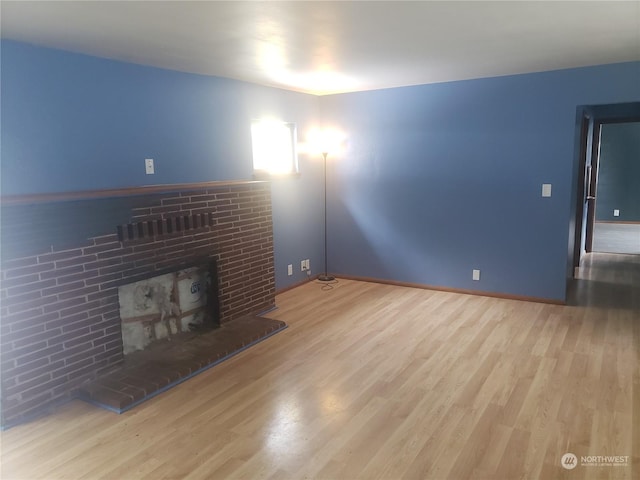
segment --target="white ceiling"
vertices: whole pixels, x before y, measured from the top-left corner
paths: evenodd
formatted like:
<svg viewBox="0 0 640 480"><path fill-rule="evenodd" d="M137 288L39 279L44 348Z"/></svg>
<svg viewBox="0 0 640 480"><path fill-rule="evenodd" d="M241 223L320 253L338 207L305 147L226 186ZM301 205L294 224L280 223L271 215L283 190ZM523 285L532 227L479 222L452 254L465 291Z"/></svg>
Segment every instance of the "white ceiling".
<svg viewBox="0 0 640 480"><path fill-rule="evenodd" d="M266 85L317 94L364 90L640 60L640 1L582 1L440 2L424 1L348 2L288 1L284 2L142 1L3 1L1 7L2 37L50 47L142 64L189 72L233 78Z"/></svg>

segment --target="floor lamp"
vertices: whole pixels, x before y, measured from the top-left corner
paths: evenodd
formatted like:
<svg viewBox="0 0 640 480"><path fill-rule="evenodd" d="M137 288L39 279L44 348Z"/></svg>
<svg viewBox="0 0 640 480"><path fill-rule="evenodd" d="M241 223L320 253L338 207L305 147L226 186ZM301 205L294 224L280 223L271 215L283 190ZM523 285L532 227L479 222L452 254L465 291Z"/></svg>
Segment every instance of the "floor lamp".
<svg viewBox="0 0 640 480"><path fill-rule="evenodd" d="M330 282L335 280L335 277L328 275L327 270L327 227L327 160L328 152L324 151L322 154L324 161L324 273L318 276L318 280L322 282Z"/></svg>

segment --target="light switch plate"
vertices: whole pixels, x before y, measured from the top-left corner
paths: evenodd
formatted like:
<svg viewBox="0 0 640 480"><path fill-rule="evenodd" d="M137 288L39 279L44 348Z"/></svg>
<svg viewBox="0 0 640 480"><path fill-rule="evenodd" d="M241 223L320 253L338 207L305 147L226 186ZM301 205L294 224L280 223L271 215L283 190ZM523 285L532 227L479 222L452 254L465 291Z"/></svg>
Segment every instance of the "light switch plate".
<svg viewBox="0 0 640 480"><path fill-rule="evenodd" d="M146 174L154 174L154 160L152 159L145 159L145 168Z"/></svg>
<svg viewBox="0 0 640 480"><path fill-rule="evenodd" d="M614 217L619 217L620 215L620 210L618 209L614 209L613 214Z"/></svg>
<svg viewBox="0 0 640 480"><path fill-rule="evenodd" d="M551 197L552 185L550 184L542 184L542 197Z"/></svg>
<svg viewBox="0 0 640 480"><path fill-rule="evenodd" d="M479 281L480 279L480 270L476 269L474 269L472 273L472 279L475 281Z"/></svg>

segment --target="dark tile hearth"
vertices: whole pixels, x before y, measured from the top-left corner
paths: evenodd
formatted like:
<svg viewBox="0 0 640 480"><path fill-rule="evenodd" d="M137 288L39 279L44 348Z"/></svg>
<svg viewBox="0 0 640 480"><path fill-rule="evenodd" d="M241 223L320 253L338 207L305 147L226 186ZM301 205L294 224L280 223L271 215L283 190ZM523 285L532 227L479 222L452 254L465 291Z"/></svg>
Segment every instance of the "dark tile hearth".
<svg viewBox="0 0 640 480"><path fill-rule="evenodd" d="M150 398L221 362L280 331L288 327L284 322L257 316L246 316L225 324L217 329L202 333L189 333L174 335L170 341L158 342L143 351L133 353L126 356L123 365L116 371L84 385L79 392L79 398L96 405L118 413L122 413Z"/></svg>

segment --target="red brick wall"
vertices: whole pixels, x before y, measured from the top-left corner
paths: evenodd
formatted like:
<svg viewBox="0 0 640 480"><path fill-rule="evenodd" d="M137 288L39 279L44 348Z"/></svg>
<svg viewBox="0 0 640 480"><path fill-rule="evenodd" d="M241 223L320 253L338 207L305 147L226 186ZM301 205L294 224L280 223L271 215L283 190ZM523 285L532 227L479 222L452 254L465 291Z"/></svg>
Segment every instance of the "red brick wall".
<svg viewBox="0 0 640 480"><path fill-rule="evenodd" d="M220 321L224 323L244 315L263 311L275 305L275 288L270 187L268 183L249 182L162 195L152 206L132 209L131 216L132 225L113 226L113 234L90 238L83 245L2 261L0 276L0 341L2 385L2 425L18 422L54 402L69 398L81 383L111 369L123 360L117 287L154 272L208 257L216 257L218 266Z"/></svg>

